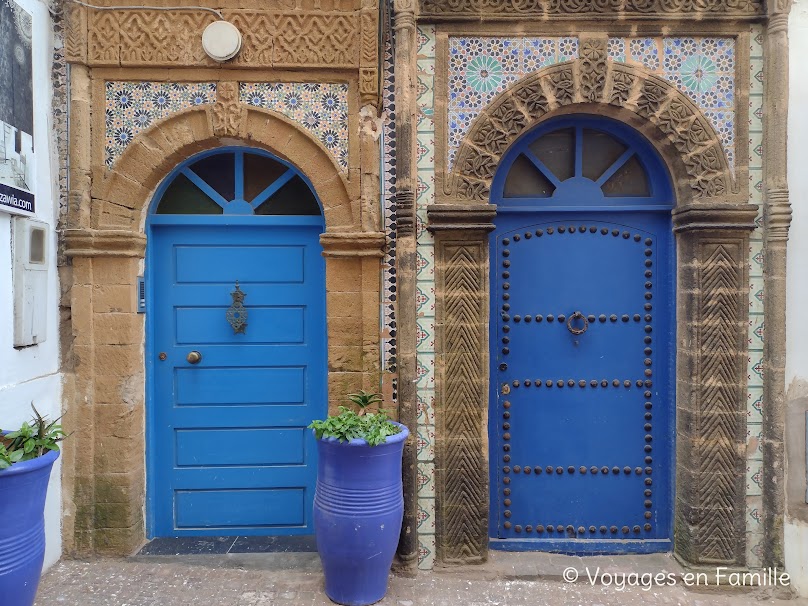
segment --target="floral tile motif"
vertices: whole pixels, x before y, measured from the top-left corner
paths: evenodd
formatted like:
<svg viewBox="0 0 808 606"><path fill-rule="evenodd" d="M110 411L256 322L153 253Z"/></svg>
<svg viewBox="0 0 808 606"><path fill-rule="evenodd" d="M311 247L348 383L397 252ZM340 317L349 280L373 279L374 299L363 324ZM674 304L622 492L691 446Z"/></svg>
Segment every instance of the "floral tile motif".
<svg viewBox="0 0 808 606"><path fill-rule="evenodd" d="M735 165L736 152L735 131L735 39L727 37L665 37L663 38L610 38L608 45L608 52L611 59L640 65L662 77L677 87L701 109L716 131L721 141L731 167Z"/></svg>
<svg viewBox="0 0 808 606"><path fill-rule="evenodd" d="M419 498L417 506L418 507L417 516L417 530L419 534L435 534L435 498Z"/></svg>
<svg viewBox="0 0 808 606"><path fill-rule="evenodd" d="M418 497L422 498L428 497L435 498L435 484L434 480L435 474L434 463L419 462L416 481Z"/></svg>
<svg viewBox="0 0 808 606"><path fill-rule="evenodd" d="M418 427L416 439L417 451L417 460L420 462L433 462L434 460L435 427L430 425L424 425Z"/></svg>
<svg viewBox="0 0 808 606"><path fill-rule="evenodd" d="M755 532L746 532L746 561L749 568L754 569L762 567L762 551L764 539L762 530Z"/></svg>
<svg viewBox="0 0 808 606"><path fill-rule="evenodd" d="M430 425L434 426L435 422L435 415L434 411L435 399L435 394L433 390L424 390L426 389L417 391L418 421L418 425Z"/></svg>
<svg viewBox="0 0 808 606"><path fill-rule="evenodd" d="M658 44L658 40L654 38L635 38L628 40L628 60L634 62L642 64L651 71L657 71L660 67L660 54Z"/></svg>
<svg viewBox="0 0 808 606"><path fill-rule="evenodd" d="M240 83L240 98L242 102L254 106L276 111L300 124L320 141L332 154L343 171L348 170L348 85L344 83L315 83L272 82L268 83Z"/></svg>
<svg viewBox="0 0 808 606"><path fill-rule="evenodd" d="M457 150L472 123L483 108L491 102L494 97L523 76L549 65L578 58L578 39L574 37L553 38L465 37L449 37L448 93L448 161L451 168Z"/></svg>
<svg viewBox="0 0 808 606"><path fill-rule="evenodd" d="M418 568L422 570L430 570L434 567L435 553L435 534L427 535L419 533L418 538L419 549L418 550Z"/></svg>
<svg viewBox="0 0 808 606"><path fill-rule="evenodd" d="M765 337L763 290L764 261L762 235L762 213L759 209L756 229L750 234L749 259L749 344L747 402L747 461L758 470L758 480L762 472L760 442L763 416L762 353ZM763 28L755 24L750 30L750 80L749 103L746 115L748 121L749 137L747 149L738 148L738 153L746 153L749 163L749 180L748 189L750 201L762 208L763 132ZM747 517L747 544L747 562L750 567L761 567L760 546L763 540L759 525ZM760 485L747 479L747 511L763 511L756 504L759 499ZM734 67L734 59L727 50L713 50L710 56L718 57L717 64Z"/></svg>
<svg viewBox="0 0 808 606"><path fill-rule="evenodd" d="M157 121L186 108L216 102L216 83L178 83L118 81L106 81L105 86L105 165L110 168L138 133L147 128Z"/></svg>
<svg viewBox="0 0 808 606"><path fill-rule="evenodd" d="M746 477L747 497L762 496L762 470L763 464L762 460L752 460L747 462Z"/></svg>
<svg viewBox="0 0 808 606"><path fill-rule="evenodd" d="M417 444L419 513L418 536L419 544L418 567L423 570L431 569L434 563L435 541L435 471L434 466L435 416L434 366L435 354L435 293L434 270L434 238L425 228L427 220L426 207L435 200L435 184L434 163L435 153L434 88L436 33L434 26L420 26L417 31L419 49L417 60L418 95L416 101L418 112L416 140L418 148L416 207L417 227L416 272L417 333L416 362L417 374L416 391L418 410Z"/></svg>

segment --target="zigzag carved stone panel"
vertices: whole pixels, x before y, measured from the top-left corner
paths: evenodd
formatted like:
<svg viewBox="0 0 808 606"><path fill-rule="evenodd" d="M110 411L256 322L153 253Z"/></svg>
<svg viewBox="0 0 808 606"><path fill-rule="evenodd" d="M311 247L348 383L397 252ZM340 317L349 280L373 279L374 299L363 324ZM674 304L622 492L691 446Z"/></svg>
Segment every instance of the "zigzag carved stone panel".
<svg viewBox="0 0 808 606"><path fill-rule="evenodd" d="M436 456L438 528L437 544L438 556L444 563L471 563L484 561L487 551L488 494L486 421L487 417L487 312L488 290L486 273L487 245L485 240L449 241L439 235L436 239L436 254L438 274L437 290L444 293L437 323L443 322L441 356L440 394L436 400Z"/></svg>
<svg viewBox="0 0 808 606"><path fill-rule="evenodd" d="M745 236L735 240L703 241L696 237L694 242L680 241L681 251L693 250L695 258L684 271L685 307L696 313L688 314L695 338L690 357L681 350L679 355L692 372L692 383L687 384L681 373L678 415L677 508L676 533L677 551L692 563L745 565L745 486L744 482L746 418L745 389L746 352L745 257Z"/></svg>

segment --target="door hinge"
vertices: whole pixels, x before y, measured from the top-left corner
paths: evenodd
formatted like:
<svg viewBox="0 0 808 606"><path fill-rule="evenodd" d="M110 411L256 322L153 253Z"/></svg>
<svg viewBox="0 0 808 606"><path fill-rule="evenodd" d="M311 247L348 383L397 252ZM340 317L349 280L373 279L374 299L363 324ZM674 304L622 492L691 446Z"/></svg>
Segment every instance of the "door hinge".
<svg viewBox="0 0 808 606"><path fill-rule="evenodd" d="M137 281L137 313L145 313L146 309L145 284L145 278L142 276L138 276Z"/></svg>

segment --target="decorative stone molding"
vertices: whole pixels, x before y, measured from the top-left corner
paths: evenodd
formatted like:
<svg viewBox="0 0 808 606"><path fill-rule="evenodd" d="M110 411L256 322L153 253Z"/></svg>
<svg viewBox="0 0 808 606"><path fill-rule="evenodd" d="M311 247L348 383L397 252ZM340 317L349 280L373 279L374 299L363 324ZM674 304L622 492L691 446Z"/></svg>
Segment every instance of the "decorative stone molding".
<svg viewBox="0 0 808 606"><path fill-rule="evenodd" d="M145 257L146 239L144 234L121 230L65 229L62 234L65 250L65 256L70 257L130 257L141 258Z"/></svg>
<svg viewBox="0 0 808 606"><path fill-rule="evenodd" d="M674 231L678 233L701 230L731 230L750 231L754 229L758 206L750 204L715 203L698 203L678 206L673 212Z"/></svg>
<svg viewBox="0 0 808 606"><path fill-rule="evenodd" d="M227 136L234 137L242 136L242 130L245 120L246 108L241 105L239 97L239 84L235 82L223 82L218 84L216 100L211 111L214 136L219 137Z"/></svg>
<svg viewBox="0 0 808 606"><path fill-rule="evenodd" d="M360 52L360 71L359 86L361 105L369 104L377 108L379 107L379 96L380 92L379 83L379 5L378 0L362 0L362 7L360 13L361 39Z"/></svg>
<svg viewBox="0 0 808 606"><path fill-rule="evenodd" d="M430 205L427 209L429 222L427 229L433 233L443 231L477 231L488 232L494 230L493 220L496 214L496 205L490 204L458 203L443 203Z"/></svg>
<svg viewBox="0 0 808 606"><path fill-rule="evenodd" d="M476 119L458 150L456 162L446 183L448 196L458 199L485 201L489 198L491 182L502 155L515 140L534 126L546 115L561 107L579 103L594 103L624 108L655 126L676 149L694 198L709 198L729 193L732 185L731 172L718 135L693 102L673 85L639 67L606 61L605 39L598 37L582 38L580 59L548 67L522 79L494 99Z"/></svg>
<svg viewBox="0 0 808 606"><path fill-rule="evenodd" d="M360 68L376 71L378 64L378 10L373 0L365 0L368 5L359 10L320 10L318 1L304 1L280 10L222 10L223 17L241 30L243 41L242 51L228 65L250 68L306 68L317 67L340 68ZM67 61L74 63L85 63L93 67L106 66L182 67L219 66L204 53L201 43L201 31L217 18L211 13L186 8L172 13L135 7L101 11L69 4L66 43Z"/></svg>
<svg viewBox="0 0 808 606"><path fill-rule="evenodd" d="M320 242L323 248L323 256L330 257L383 257L386 243L386 237L384 232L326 232L320 235Z"/></svg>
<svg viewBox="0 0 808 606"><path fill-rule="evenodd" d="M420 18L425 21L447 19L460 20L512 20L529 18L546 20L551 19L567 19L571 17L591 18L606 14L611 18L652 18L693 19L697 16L716 17L753 18L763 13L763 2L759 0L709 0L705 2L697 0L608 0L597 2L586 0L458 0L451 2L440 0L420 0Z"/></svg>

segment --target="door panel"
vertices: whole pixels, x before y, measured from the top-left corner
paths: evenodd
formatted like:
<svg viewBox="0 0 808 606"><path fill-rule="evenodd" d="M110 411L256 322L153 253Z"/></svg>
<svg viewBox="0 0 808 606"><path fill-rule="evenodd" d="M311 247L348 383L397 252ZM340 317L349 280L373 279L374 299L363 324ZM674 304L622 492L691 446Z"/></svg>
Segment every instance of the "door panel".
<svg viewBox="0 0 808 606"><path fill-rule="evenodd" d="M318 240L323 227L312 223L272 225L273 218L250 218L251 224L152 225L149 256L151 318L152 394L150 436L151 500L154 536L250 534L311 534L311 511L316 470L315 443L306 425L326 412L326 365L324 265ZM243 303L248 312L246 333L236 335L225 317L236 281L246 296ZM203 355L198 364L191 364L186 357L194 349Z"/></svg>
<svg viewBox="0 0 808 606"><path fill-rule="evenodd" d="M492 457L492 531L512 549L545 549L575 553L665 550L669 548L672 477L671 469L673 401L670 381L673 349L670 216L666 213L531 213L500 215L492 242Z"/></svg>

